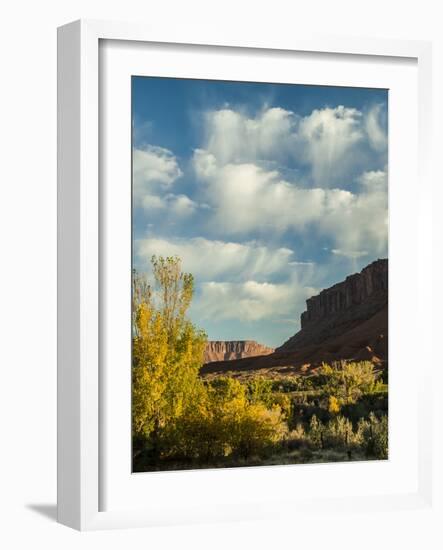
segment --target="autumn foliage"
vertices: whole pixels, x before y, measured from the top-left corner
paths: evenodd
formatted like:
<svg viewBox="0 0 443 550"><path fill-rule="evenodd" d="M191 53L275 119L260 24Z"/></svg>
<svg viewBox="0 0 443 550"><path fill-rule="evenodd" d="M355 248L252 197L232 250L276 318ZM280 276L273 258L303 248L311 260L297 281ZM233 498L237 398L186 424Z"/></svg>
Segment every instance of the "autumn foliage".
<svg viewBox="0 0 443 550"><path fill-rule="evenodd" d="M202 364L206 335L195 327L186 316L193 294L193 279L191 275L182 273L180 260L174 257L162 258L153 257L152 262L154 285L150 286L144 277L134 273L133 282L133 366L132 415L134 458L146 466L154 467L164 460L196 460L207 461L214 458L236 455L246 458L281 439L287 429L280 405L269 403L268 408L263 402L248 398L247 389L239 382L230 378L220 379L213 383L205 383L199 376L199 370Z"/></svg>
<svg viewBox="0 0 443 550"><path fill-rule="evenodd" d="M225 375L207 382L198 374L203 363L206 335L187 318L194 291L193 275L182 272L180 259L176 257L154 257L152 261L152 283L143 275L133 273L132 334L132 403L133 469L137 471L243 465L318 460L332 452L346 453L349 458L359 453L359 457L387 458L387 417L383 411L377 415L366 410L366 401L375 402L382 385L371 363L341 363L322 366L314 376L275 381L258 376L245 382Z"/></svg>

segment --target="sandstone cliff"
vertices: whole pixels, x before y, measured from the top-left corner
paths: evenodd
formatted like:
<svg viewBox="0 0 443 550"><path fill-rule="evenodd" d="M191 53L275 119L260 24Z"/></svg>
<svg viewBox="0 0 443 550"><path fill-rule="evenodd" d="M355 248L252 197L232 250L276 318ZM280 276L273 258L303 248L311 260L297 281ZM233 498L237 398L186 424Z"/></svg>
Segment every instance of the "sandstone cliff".
<svg viewBox="0 0 443 550"><path fill-rule="evenodd" d="M262 345L252 340L247 340L243 341L209 341L206 346L205 355L204 359L206 363L217 361L227 361L249 357L264 355L274 352L274 349Z"/></svg>
<svg viewBox="0 0 443 550"><path fill-rule="evenodd" d="M343 281L325 290L307 300L307 310L301 314L301 330L275 351L279 352L295 350L303 346L320 343L332 336L341 334L345 328L368 319L386 306L388 301L388 259L380 259L365 267L361 272L349 276Z"/></svg>
<svg viewBox="0 0 443 550"><path fill-rule="evenodd" d="M239 376L246 376L260 370L262 374L272 375L309 372L324 362L343 360L368 360L382 367L387 365L388 355L388 259L381 259L370 264L359 273L348 276L345 280L334 285L307 300L307 309L301 316L301 330L273 352L265 356L244 358L226 363L220 360L204 366L201 371L201 375L216 375L228 371Z"/></svg>

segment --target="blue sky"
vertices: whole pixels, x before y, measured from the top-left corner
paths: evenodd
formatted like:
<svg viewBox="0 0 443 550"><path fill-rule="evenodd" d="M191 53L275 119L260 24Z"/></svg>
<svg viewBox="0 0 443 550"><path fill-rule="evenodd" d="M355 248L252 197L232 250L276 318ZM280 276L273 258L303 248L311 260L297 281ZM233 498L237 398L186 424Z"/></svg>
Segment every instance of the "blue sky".
<svg viewBox="0 0 443 550"><path fill-rule="evenodd" d="M269 346L279 346L299 329L299 318L308 297L381 257L387 257L388 235L387 227L388 207L387 173L388 151L387 126L388 90L299 85L250 83L144 77L132 77L133 148L133 257L136 270L148 273L151 255L178 255L182 260L184 270L193 273L197 287L189 316L214 340L252 339Z"/></svg>

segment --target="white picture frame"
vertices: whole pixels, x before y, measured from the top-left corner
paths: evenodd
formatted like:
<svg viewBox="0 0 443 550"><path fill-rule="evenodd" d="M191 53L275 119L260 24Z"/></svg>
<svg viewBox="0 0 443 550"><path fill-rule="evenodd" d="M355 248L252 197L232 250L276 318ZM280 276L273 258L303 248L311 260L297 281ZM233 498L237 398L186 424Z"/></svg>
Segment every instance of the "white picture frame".
<svg viewBox="0 0 443 550"><path fill-rule="evenodd" d="M226 500L217 505L187 506L184 500L174 507L155 505L155 492L150 495L151 505L142 507L123 502L114 504L111 510L103 509L101 485L105 479L103 455L107 448L103 441L104 394L101 385L103 368L99 345L101 330L101 304L107 293L101 286L102 253L101 234L107 227L99 222L103 208L99 174L101 150L99 116L101 108L99 90L101 41L124 41L128 44L173 44L177 47L194 45L210 57L214 46L228 50L231 56L237 52L262 51L284 56L292 52L360 58L389 58L393 64L404 59L412 59L417 66L418 96L418 136L417 161L421 200L417 223L417 240L424 244L430 235L431 193L425 193L432 188L429 157L431 133L431 47L429 43L304 35L265 38L251 36L226 39L220 37L188 36L185 29L168 37L144 25L95 21L78 21L60 28L58 35L58 233L58 518L59 522L80 530L176 524L218 520L257 519L268 515L266 490L262 500L251 498L247 510L242 506L230 506ZM413 489L383 494L354 494L350 492L336 499L319 495L298 499L283 492L273 491L272 500L279 499L285 506L277 507L279 516L294 510L320 509L332 505L344 512L357 506L367 510L429 507L432 499L431 436L430 428L431 404L425 393L424 386L430 384L431 370L423 367L421 383L417 385L417 424L419 428L417 439L417 483L412 483ZM207 486L221 479L214 471L197 473L164 474L156 480L155 491L161 491L162 483L185 484L192 477L193 483ZM416 281L419 285L432 258L432 247L417 247L419 265ZM243 468L229 474L239 483L239 476L253 480L265 475L256 468L245 474ZM416 304L422 313L428 306L423 299ZM283 469L274 468L275 474L284 483Z"/></svg>

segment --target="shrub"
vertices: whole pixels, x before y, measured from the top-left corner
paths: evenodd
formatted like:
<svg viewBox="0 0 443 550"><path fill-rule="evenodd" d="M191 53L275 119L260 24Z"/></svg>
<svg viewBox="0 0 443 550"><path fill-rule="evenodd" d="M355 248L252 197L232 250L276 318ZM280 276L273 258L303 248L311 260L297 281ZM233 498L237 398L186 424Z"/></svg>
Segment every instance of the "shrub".
<svg viewBox="0 0 443 550"><path fill-rule="evenodd" d="M206 403L205 409L183 415L163 429L162 442L163 456L188 461L198 460L204 463L209 463L215 459L232 456L240 457L244 459L261 455L286 436L287 428L281 409L277 405L267 408L260 402L252 403L247 399L245 386L235 379L227 378L219 378L207 386Z"/></svg>
<svg viewBox="0 0 443 550"><path fill-rule="evenodd" d="M299 422L294 429L289 432L286 441L286 445L289 450L293 450L298 449L307 444L308 442L307 436L305 432L304 426Z"/></svg>
<svg viewBox="0 0 443 550"><path fill-rule="evenodd" d="M322 381L325 393L329 396L334 396L341 405L354 404L364 394L373 392L377 387L377 379L379 374L375 372L373 364L369 361L357 362L350 362L342 361L329 365L324 363L321 367L318 375Z"/></svg>
<svg viewBox="0 0 443 550"><path fill-rule="evenodd" d="M282 440L286 434L287 428L285 424L279 407L275 406L271 409L267 409L261 404L254 404L245 408L239 417L226 419L229 429L229 440L232 447L233 454L240 456L246 459L254 455L260 455L268 449L274 444Z"/></svg>
<svg viewBox="0 0 443 550"><path fill-rule="evenodd" d="M368 420L362 420L359 422L358 431L362 434L363 442L363 446L365 453L368 458L384 459L388 459L388 417L384 414L379 420L374 413L370 413Z"/></svg>
<svg viewBox="0 0 443 550"><path fill-rule="evenodd" d="M336 414L340 412L340 404L338 400L335 396L331 395L333 396L329 396L328 403L328 411L332 414Z"/></svg>
<svg viewBox="0 0 443 550"><path fill-rule="evenodd" d="M291 418L292 414L292 402L291 397L284 393L274 393L272 397L271 403L271 407L276 406L280 408L282 415L286 420Z"/></svg>
<svg viewBox="0 0 443 550"><path fill-rule="evenodd" d="M251 403L257 403L261 402L267 406L271 406L273 402L273 382L264 378L258 376L247 382L246 387L246 392L248 399Z"/></svg>
<svg viewBox="0 0 443 550"><path fill-rule="evenodd" d="M318 419L315 413L310 420L309 429L309 440L315 447L319 448L323 448L324 436L324 430L325 432L324 426Z"/></svg>
<svg viewBox="0 0 443 550"><path fill-rule="evenodd" d="M272 382L272 390L276 392L281 392L286 393L298 391L302 390L303 381L303 377L299 375L295 375L291 376L286 376Z"/></svg>
<svg viewBox="0 0 443 550"><path fill-rule="evenodd" d="M357 434L354 434L352 423L345 416L337 416L326 424L324 432L324 438L325 446L330 447L347 448L358 443L359 442Z"/></svg>

